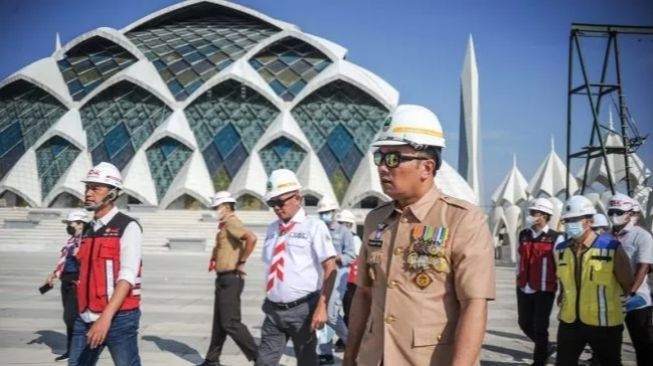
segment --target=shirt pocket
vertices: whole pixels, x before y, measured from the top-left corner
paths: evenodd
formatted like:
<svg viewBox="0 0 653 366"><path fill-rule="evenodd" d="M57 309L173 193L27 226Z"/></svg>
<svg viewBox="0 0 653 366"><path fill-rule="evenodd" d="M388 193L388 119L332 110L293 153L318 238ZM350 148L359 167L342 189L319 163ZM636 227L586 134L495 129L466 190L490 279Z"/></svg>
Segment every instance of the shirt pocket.
<svg viewBox="0 0 653 366"><path fill-rule="evenodd" d="M431 347L443 344L449 344L453 343L454 333L453 335L452 326L448 323L439 323L441 324L429 325L424 325L413 327L413 340L412 344L414 348L425 347Z"/></svg>
<svg viewBox="0 0 653 366"><path fill-rule="evenodd" d="M113 259L118 257L119 251L119 244L115 242L104 242L100 248L99 253L99 257L103 259Z"/></svg>
<svg viewBox="0 0 653 366"><path fill-rule="evenodd" d="M613 276L613 262L611 257L604 257L594 256L590 261L590 270L589 277L590 281L599 284L603 285L607 285L611 283Z"/></svg>

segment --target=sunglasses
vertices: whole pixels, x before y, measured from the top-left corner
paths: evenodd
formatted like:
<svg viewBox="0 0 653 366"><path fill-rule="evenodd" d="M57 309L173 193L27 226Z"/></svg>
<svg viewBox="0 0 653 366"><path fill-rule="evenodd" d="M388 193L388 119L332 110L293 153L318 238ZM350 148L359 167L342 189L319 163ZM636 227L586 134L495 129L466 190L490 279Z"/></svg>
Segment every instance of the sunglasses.
<svg viewBox="0 0 653 366"><path fill-rule="evenodd" d="M627 211L616 209L609 209L607 213L609 217L610 216L616 215L619 216L624 215Z"/></svg>
<svg viewBox="0 0 653 366"><path fill-rule="evenodd" d="M287 201L296 196L296 193L285 198L277 198L271 199L266 202L267 206L273 208L280 208L284 207Z"/></svg>
<svg viewBox="0 0 653 366"><path fill-rule="evenodd" d="M426 157L405 155L401 155L401 153L396 151L384 153L378 150L373 153L374 164L377 166L385 165L389 168L395 168L399 166L403 162L415 160L430 160Z"/></svg>

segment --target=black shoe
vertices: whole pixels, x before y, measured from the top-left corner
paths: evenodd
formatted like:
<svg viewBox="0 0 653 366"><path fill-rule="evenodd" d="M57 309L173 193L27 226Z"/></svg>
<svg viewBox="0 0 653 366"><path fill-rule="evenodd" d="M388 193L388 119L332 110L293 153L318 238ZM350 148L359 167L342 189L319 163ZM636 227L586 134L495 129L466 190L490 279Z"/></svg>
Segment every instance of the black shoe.
<svg viewBox="0 0 653 366"><path fill-rule="evenodd" d="M333 355L319 355L318 360L319 358L319 365L331 365L335 363Z"/></svg>
<svg viewBox="0 0 653 366"><path fill-rule="evenodd" d="M335 352L344 352L345 350L345 343L341 340L343 339L338 339L338 340L335 344Z"/></svg>
<svg viewBox="0 0 653 366"><path fill-rule="evenodd" d="M59 356L58 356L53 360L57 361L61 361L65 360L69 358L69 353L67 352Z"/></svg>

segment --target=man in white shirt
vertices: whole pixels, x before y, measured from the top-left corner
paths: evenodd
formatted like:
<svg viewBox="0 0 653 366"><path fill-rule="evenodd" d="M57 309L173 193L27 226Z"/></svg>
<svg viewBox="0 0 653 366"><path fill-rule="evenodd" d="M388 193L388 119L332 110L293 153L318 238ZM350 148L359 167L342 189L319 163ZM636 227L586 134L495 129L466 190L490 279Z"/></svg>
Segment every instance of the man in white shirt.
<svg viewBox="0 0 653 366"><path fill-rule="evenodd" d="M653 305L651 297L651 290L648 283L649 266L653 263L653 239L650 233L635 224L633 209L633 200L624 194L616 193L608 202L608 214L613 224L613 235L620 241L629 261L635 279L625 304L626 315L625 322L635 350L638 365L653 365Z"/></svg>
<svg viewBox="0 0 653 366"><path fill-rule="evenodd" d="M86 185L85 194L85 206L87 210L94 211L94 219L90 222L82 236L82 240L77 256L80 263L80 281L78 287L78 309L80 314L74 325L69 366L95 365L104 347L108 347L115 365L120 366L140 366L140 359L138 349L138 332L140 317L140 293L142 264L141 259L142 229L134 219L120 212L114 205L122 186L122 178L118 169L110 163L102 162L90 170L83 181Z"/></svg>
<svg viewBox="0 0 653 366"><path fill-rule="evenodd" d="M301 187L294 173L286 168L272 171L268 184L268 191L265 197L266 202L274 211L278 218L268 228L263 248L263 259L266 269L266 298L262 308L266 316L261 329L261 339L256 362L257 366L277 365L284 351L288 338L292 340L298 365L317 365L316 342L315 330L323 327L327 320L327 303L333 287L336 272L335 251L328 229L324 223L316 218L307 216L302 206Z"/></svg>

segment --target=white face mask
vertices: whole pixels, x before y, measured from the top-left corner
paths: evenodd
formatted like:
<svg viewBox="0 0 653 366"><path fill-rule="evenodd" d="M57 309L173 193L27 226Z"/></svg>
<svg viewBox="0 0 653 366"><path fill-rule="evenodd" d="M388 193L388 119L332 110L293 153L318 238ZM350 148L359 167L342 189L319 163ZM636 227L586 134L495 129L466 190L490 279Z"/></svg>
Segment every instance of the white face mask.
<svg viewBox="0 0 653 366"><path fill-rule="evenodd" d="M530 215L526 217L525 222L527 226L531 226L535 223L536 219L534 216Z"/></svg>
<svg viewBox="0 0 653 366"><path fill-rule="evenodd" d="M613 215L611 216L611 220L615 226L621 226L627 223L628 222L626 213L625 213L621 215Z"/></svg>

